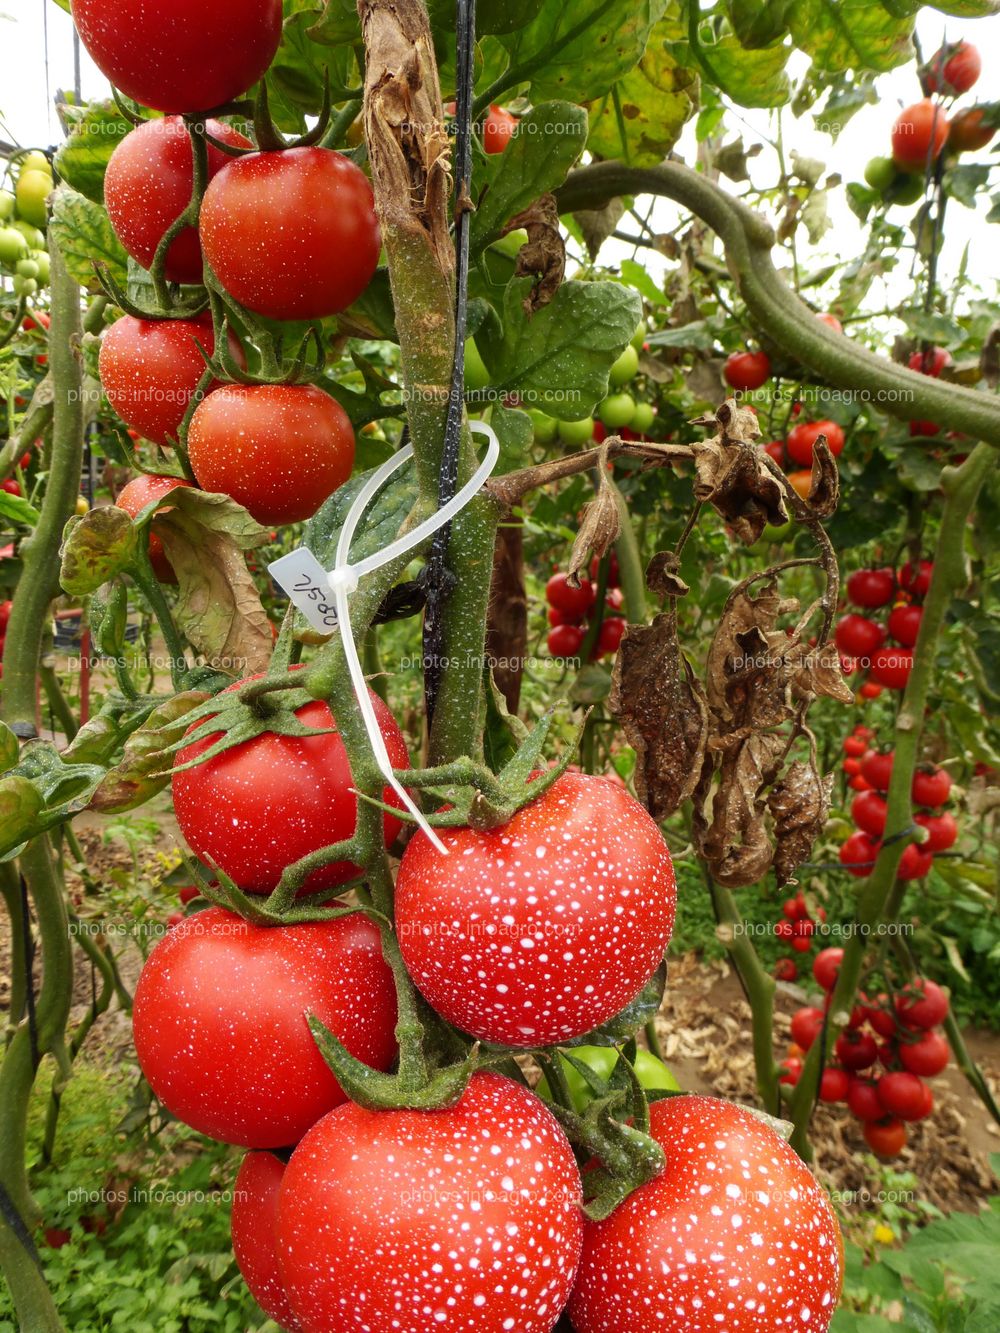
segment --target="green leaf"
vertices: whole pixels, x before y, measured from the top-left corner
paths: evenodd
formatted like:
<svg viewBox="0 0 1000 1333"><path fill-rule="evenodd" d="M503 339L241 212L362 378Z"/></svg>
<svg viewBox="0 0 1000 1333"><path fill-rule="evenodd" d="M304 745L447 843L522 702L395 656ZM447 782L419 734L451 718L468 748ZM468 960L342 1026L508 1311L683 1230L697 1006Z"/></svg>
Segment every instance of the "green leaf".
<svg viewBox="0 0 1000 1333"><path fill-rule="evenodd" d="M4 491L0 491L0 516L13 522L33 527L39 519L39 511L26 499L22 496L11 495Z"/></svg>
<svg viewBox="0 0 1000 1333"><path fill-rule="evenodd" d="M956 17L973 18L990 16L1000 12L1000 0L931 0L930 6L942 12Z"/></svg>
<svg viewBox="0 0 1000 1333"><path fill-rule="evenodd" d="M66 526L61 551L60 584L70 595L83 596L91 593L135 562L138 550L138 539L135 527L127 514L116 506L103 506L90 510L84 517L71 517Z"/></svg>
<svg viewBox="0 0 1000 1333"><path fill-rule="evenodd" d="M343 102L345 92L360 85L361 78L354 48L349 40L345 40L347 8L339 3L329 6L325 20L318 5L307 0L293 0L292 13L287 15L283 27L281 44L268 71L267 84L272 113L278 128L290 132L302 132L306 127L305 116L317 116L322 109L325 77L329 78L333 103ZM355 16L354 39L359 41L360 35ZM323 34L322 40L315 39L317 31Z"/></svg>
<svg viewBox="0 0 1000 1333"><path fill-rule="evenodd" d="M771 45L781 39L788 30L787 16L792 0L726 0L726 9L736 35L742 45L748 49L760 49Z"/></svg>
<svg viewBox="0 0 1000 1333"><path fill-rule="evenodd" d="M850 67L887 71L911 60L914 54L911 40L913 17L893 17L884 6L865 0L795 0L788 15L791 32L796 45L810 55L819 68L838 72Z"/></svg>
<svg viewBox="0 0 1000 1333"><path fill-rule="evenodd" d="M578 673L572 687L571 696L574 702L586 705L592 705L602 702L608 697L611 687L611 674L608 668L597 663L588 663Z"/></svg>
<svg viewBox="0 0 1000 1333"><path fill-rule="evenodd" d="M493 156L481 169L477 164L476 182L479 200L470 228L470 247L475 254L499 237L506 222L525 209L540 196L557 189L583 151L587 141L587 117L583 109L564 101L550 101L535 107L522 117L516 134L504 153Z"/></svg>
<svg viewBox="0 0 1000 1333"><path fill-rule="evenodd" d="M966 336L965 330L947 315L925 312L915 308L904 308L899 314L911 335L922 340L938 344L954 346L963 342Z"/></svg>
<svg viewBox="0 0 1000 1333"><path fill-rule="evenodd" d="M313 12L314 21L307 31L310 38L319 43L334 45L345 43L358 43L361 39L360 23L356 3L351 0L321 0L293 0L293 8ZM322 17L314 18L322 10Z"/></svg>
<svg viewBox="0 0 1000 1333"><path fill-rule="evenodd" d="M645 266L634 260L626 259L619 266L621 277L625 283L634 288L651 304L655 306L661 306L667 304L667 299L664 293L653 280Z"/></svg>
<svg viewBox="0 0 1000 1333"><path fill-rule="evenodd" d="M125 811L142 804L167 785L170 779L170 747L180 740L187 729L186 715L212 696L203 691L188 691L179 694L161 704L150 713L144 724L135 731L126 742L120 762L110 770L91 798L90 808L105 811Z"/></svg>
<svg viewBox="0 0 1000 1333"><path fill-rule="evenodd" d="M500 444L500 457L497 468L497 475L514 470L528 464L535 431L531 419L526 412L516 409L510 409L497 402L492 409L490 421Z"/></svg>
<svg viewBox="0 0 1000 1333"><path fill-rule="evenodd" d="M165 508L177 511L208 529L227 536L240 551L250 550L265 544L270 538L270 531L253 519L246 509L226 494L206 492L192 488L177 488L149 505L137 515L136 523L141 525L152 519L157 512Z"/></svg>
<svg viewBox="0 0 1000 1333"><path fill-rule="evenodd" d="M5 855L23 843L38 828L38 819L44 804L41 794L30 780L18 775L10 774L0 779L0 855Z"/></svg>
<svg viewBox="0 0 1000 1333"><path fill-rule="evenodd" d="M975 208L983 187L989 179L991 170L990 166L977 164L963 164L952 167L945 175L945 188L958 202L969 208Z"/></svg>
<svg viewBox="0 0 1000 1333"><path fill-rule="evenodd" d="M775 107L784 105L791 97L791 85L784 68L792 52L791 46L784 42L758 50L749 50L743 47L733 33L726 33L716 41L704 47L704 56L720 88L734 100L747 107Z"/></svg>
<svg viewBox="0 0 1000 1333"><path fill-rule="evenodd" d="M519 393L526 405L536 407L560 419L573 420L587 416L607 393L609 369L632 337L642 314L641 302L636 292L612 282L568 281L559 288L552 301L528 319L522 306L532 287L531 277L511 280L505 291L502 336L490 321L477 333L477 342L498 394Z"/></svg>
<svg viewBox="0 0 1000 1333"><path fill-rule="evenodd" d="M542 0L531 23L499 38L509 56L510 87L528 80L536 103L551 97L564 97L577 102L602 96L632 69L641 58L651 31L665 12L668 0Z"/></svg>
<svg viewBox="0 0 1000 1333"><path fill-rule="evenodd" d="M68 138L55 155L54 164L63 181L95 203L104 205L104 179L107 166L114 149L133 127L112 101L102 101L79 107L64 105L61 109L64 118L71 122Z"/></svg>
<svg viewBox="0 0 1000 1333"><path fill-rule="evenodd" d="M658 165L674 146L685 123L695 111L698 98L698 74L692 69L684 67L677 52L677 44L681 34L678 20L672 16L661 21L653 30L642 59L603 98L590 104L590 133L588 143L590 151L600 156L619 158L635 166Z"/></svg>
<svg viewBox="0 0 1000 1333"><path fill-rule="evenodd" d="M122 286L127 282L126 253L114 233L104 207L76 191L61 185L55 190L50 224L69 274L89 293L101 291L94 269L95 260L107 263L112 278Z"/></svg>
<svg viewBox="0 0 1000 1333"><path fill-rule="evenodd" d="M378 493L365 512L364 520L351 545L351 559L357 561L380 551L398 536L414 508L418 493L414 469L407 465L394 475ZM327 500L305 527L304 544L328 570L334 563L339 535L351 506L358 493L370 477L370 473L357 473Z"/></svg>
<svg viewBox="0 0 1000 1333"><path fill-rule="evenodd" d="M20 747L20 743L17 737L4 722L0 722L0 772L5 772L18 762Z"/></svg>

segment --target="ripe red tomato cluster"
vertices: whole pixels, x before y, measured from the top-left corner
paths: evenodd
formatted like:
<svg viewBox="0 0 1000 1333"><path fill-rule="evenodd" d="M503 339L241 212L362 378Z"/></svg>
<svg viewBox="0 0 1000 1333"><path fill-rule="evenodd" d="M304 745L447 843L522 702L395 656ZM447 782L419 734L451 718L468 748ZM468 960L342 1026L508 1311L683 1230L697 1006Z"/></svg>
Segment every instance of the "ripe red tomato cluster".
<svg viewBox="0 0 1000 1333"><path fill-rule="evenodd" d="M843 769L849 776L849 786L856 791L851 807L851 816L856 829L840 847L839 859L852 875L862 879L868 875L877 856L885 830L887 811L886 797L892 773L893 751L875 751L870 744L875 735L867 728L857 728L843 743L845 754ZM928 834L924 843L907 843L896 876L902 880L923 878L931 871L934 855L951 849L957 839L959 828L954 815L943 807L949 798L952 782L947 770L928 763L921 766L914 775L911 792L912 803L921 808L913 819Z"/></svg>
<svg viewBox="0 0 1000 1333"><path fill-rule="evenodd" d="M586 623L594 618L597 608L597 589L590 579L582 579L578 588L571 587L565 574L557 572L549 580L546 586L549 630L547 641L548 652L554 657L569 658L578 656L587 633ZM620 644L627 624L626 618L616 614L623 606L623 595L620 587L617 560L612 554L605 603L605 612L593 653L594 658L615 654ZM595 561L591 567L592 578L596 578L597 567Z"/></svg>
<svg viewBox="0 0 1000 1333"><path fill-rule="evenodd" d="M949 1063L948 1041L936 1030L948 1015L948 998L933 980L917 978L891 996L882 991L872 1001L861 992L845 1029L833 1044L833 1059L823 1070L819 1092L822 1102L843 1104L862 1125L866 1142L880 1157L895 1157L906 1143L906 1125L926 1118L933 1109L933 1095L925 1080L941 1073ZM793 1087L801 1076L804 1055L822 1034L843 956L841 948L827 948L814 959L813 977L827 996L823 1006L802 1007L792 1016L790 1056L781 1064L780 1081Z"/></svg>
<svg viewBox="0 0 1000 1333"><path fill-rule="evenodd" d="M811 911L803 892L799 891L794 897L787 898L782 905L782 914L775 926L775 937L787 942L796 953L803 954L810 952L814 946L819 924L826 921L826 910L820 906ZM787 957L778 960L774 974L779 980L794 981L798 973L798 966L793 958Z"/></svg>
<svg viewBox="0 0 1000 1333"><path fill-rule="evenodd" d="M914 653L923 613L921 603L929 588L933 570L933 561L922 560L915 564L906 561L897 574L890 568L868 568L856 571L847 580L847 598L855 605L868 612L892 605L884 623L869 615L850 612L841 618L835 629L835 639L847 674L861 669L869 675L861 694L874 698L883 687L899 690L905 689L913 665ZM877 691L866 690L867 684L879 687Z"/></svg>
<svg viewBox="0 0 1000 1333"><path fill-rule="evenodd" d="M807 422L799 422L790 429L785 441L775 440L764 444L764 449L779 465L786 469L795 465L788 473L789 481L801 498L807 499L811 485L811 470L815 443L819 434L823 434L832 453L836 458L842 453L845 443L845 435L842 427L830 418ZM825 316L823 320L835 320L834 316Z"/></svg>

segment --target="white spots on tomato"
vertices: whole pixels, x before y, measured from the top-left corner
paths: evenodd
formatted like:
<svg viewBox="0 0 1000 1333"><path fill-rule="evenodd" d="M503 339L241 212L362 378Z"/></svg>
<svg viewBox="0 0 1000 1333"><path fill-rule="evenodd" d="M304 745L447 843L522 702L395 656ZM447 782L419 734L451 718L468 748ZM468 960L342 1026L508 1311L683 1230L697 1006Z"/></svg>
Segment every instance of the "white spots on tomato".
<svg viewBox="0 0 1000 1333"><path fill-rule="evenodd" d="M842 1281L842 1253L837 1222L827 1198L798 1157L766 1124L739 1107L709 1098L688 1096L660 1101L651 1108L651 1131L664 1148L668 1166L658 1178L634 1193L606 1221L586 1224L583 1261L569 1311L576 1333L700 1333L721 1328L726 1333L764 1333L793 1328L804 1333L827 1333ZM757 1179L764 1188L745 1189L746 1178Z"/></svg>
<svg viewBox="0 0 1000 1333"><path fill-rule="evenodd" d="M566 773L538 800L523 808L504 829L480 832L465 828L440 831L452 854L443 858L420 833L407 846L397 880L396 915L402 952L412 976L430 1003L455 1026L481 1039L517 1047L572 1040L615 1014L633 1000L660 962L672 930L676 891L669 854L658 829L643 808L621 787L602 778ZM442 918L452 923L447 933L440 929ZM498 991L501 977L510 991Z"/></svg>

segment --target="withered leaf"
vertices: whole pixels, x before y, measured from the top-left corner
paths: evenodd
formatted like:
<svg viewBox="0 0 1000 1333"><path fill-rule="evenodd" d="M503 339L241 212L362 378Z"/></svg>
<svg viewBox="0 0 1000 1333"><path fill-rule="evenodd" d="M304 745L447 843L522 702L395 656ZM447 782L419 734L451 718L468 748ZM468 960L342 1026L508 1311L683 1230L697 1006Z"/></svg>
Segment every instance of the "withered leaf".
<svg viewBox="0 0 1000 1333"><path fill-rule="evenodd" d="M827 444L825 436L820 434L814 444L810 491L807 502L811 511L819 518L829 518L835 511L839 502L840 495L839 474L834 457Z"/></svg>
<svg viewBox="0 0 1000 1333"><path fill-rule="evenodd" d="M528 239L518 252L515 274L520 277L531 276L536 279L530 294L523 302L525 311L529 316L550 302L563 281L566 260L565 245L560 227L558 210L554 196L550 193L542 196L508 223L505 232L523 227L528 232Z"/></svg>
<svg viewBox="0 0 1000 1333"><path fill-rule="evenodd" d="M677 809L694 791L702 766L708 727L708 712L702 687L679 647L674 607L658 615L649 626L628 626L617 653L609 702L610 711L620 720L625 736L638 755L635 773L636 791L654 818L662 819Z"/></svg>
<svg viewBox="0 0 1000 1333"><path fill-rule="evenodd" d="M808 857L817 838L822 832L828 813L833 781L832 773L824 778L819 775L814 758L807 762L797 760L792 763L771 790L768 799L768 809L774 820L775 839L774 868L779 887L788 882L796 870Z"/></svg>
<svg viewBox="0 0 1000 1333"><path fill-rule="evenodd" d="M650 561L646 571L646 582L649 589L663 597L683 597L690 591L689 585L678 574L680 559L675 552L658 552Z"/></svg>
<svg viewBox="0 0 1000 1333"><path fill-rule="evenodd" d="M788 520L781 483L769 469L767 458L755 443L760 434L756 415L729 398L711 415L697 419L695 423L715 428L716 435L692 446L696 472L694 491L698 501L711 503L730 526L737 537L748 545L757 542L767 523L779 526Z"/></svg>
<svg viewBox="0 0 1000 1333"><path fill-rule="evenodd" d="M566 576L571 586L578 587L580 572L588 566L591 550L599 558L604 556L618 538L621 531L621 517L616 493L609 483L607 465L607 448L600 451L597 472L597 495L583 510L579 530L572 549Z"/></svg>
<svg viewBox="0 0 1000 1333"><path fill-rule="evenodd" d="M796 608L797 602L780 597L774 577L762 582L757 596L752 596L750 585L740 585L731 592L723 611L709 650L706 670L707 696L712 709L724 720L731 720L739 713L740 725L749 723L755 715L746 706L747 692L760 691L766 679L773 683L772 694L782 697L785 691L784 660L778 648L787 640L775 628L779 616ZM767 716L770 720L762 725L772 725L781 718L768 709ZM787 715L790 710L778 708L778 714ZM743 643L750 645L754 651L747 651Z"/></svg>
<svg viewBox="0 0 1000 1333"><path fill-rule="evenodd" d="M205 691L186 691L166 701L153 710L144 724L126 741L121 761L109 771L91 798L90 808L105 811L125 811L141 804L167 785L170 779L169 748L182 738L187 726L186 715L211 696Z"/></svg>
<svg viewBox="0 0 1000 1333"><path fill-rule="evenodd" d="M711 818L707 826L695 824L696 845L717 882L727 887L742 887L759 881L770 867L773 853L763 817L765 788L774 781L775 771L786 749L787 738L778 732L753 732L731 744L723 755L711 804Z"/></svg>
<svg viewBox="0 0 1000 1333"><path fill-rule="evenodd" d="M854 694L844 677L839 650L832 640L817 648L802 648L799 665L793 679L793 688L799 697L826 696L845 704L853 703Z"/></svg>

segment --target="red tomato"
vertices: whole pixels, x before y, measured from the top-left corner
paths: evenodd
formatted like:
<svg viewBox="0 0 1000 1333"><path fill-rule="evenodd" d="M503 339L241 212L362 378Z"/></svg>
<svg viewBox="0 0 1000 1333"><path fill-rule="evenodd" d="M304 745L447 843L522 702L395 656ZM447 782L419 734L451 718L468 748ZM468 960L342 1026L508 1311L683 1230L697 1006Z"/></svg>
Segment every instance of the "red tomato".
<svg viewBox="0 0 1000 1333"><path fill-rule="evenodd" d="M864 1125L863 1132L866 1142L879 1157L892 1158L898 1156L905 1146L907 1138L906 1126L899 1120L887 1119L880 1122L869 1122Z"/></svg>
<svg viewBox="0 0 1000 1333"><path fill-rule="evenodd" d="M579 617L570 616L554 607L549 607L547 613L548 624L552 627L571 625L577 625Z"/></svg>
<svg viewBox="0 0 1000 1333"><path fill-rule="evenodd" d="M785 462L785 447L783 441L775 440L761 446L764 450L779 466L783 467Z"/></svg>
<svg viewBox="0 0 1000 1333"><path fill-rule="evenodd" d="M933 854L917 844L908 844L905 848L897 869L897 880L907 880L923 878L930 872L933 861Z"/></svg>
<svg viewBox="0 0 1000 1333"><path fill-rule="evenodd" d="M781 1062L779 1066L779 1083L794 1087L800 1079L803 1069L803 1064L800 1058L792 1056Z"/></svg>
<svg viewBox="0 0 1000 1333"><path fill-rule="evenodd" d="M934 566L931 560L920 560L916 567L910 562L906 562L900 571L899 580L901 587L920 599L925 596L929 590Z"/></svg>
<svg viewBox="0 0 1000 1333"><path fill-rule="evenodd" d="M610 555L608 575L608 590L618 590L620 582L620 573L618 560L616 552L612 550ZM596 583L598 577L600 561L596 555L591 559L590 570L590 578Z"/></svg>
<svg viewBox="0 0 1000 1333"><path fill-rule="evenodd" d="M932 346L924 350L914 352L909 358L908 365L910 369L932 377L939 377L943 369L952 363L952 356L946 349L936 346Z"/></svg>
<svg viewBox="0 0 1000 1333"><path fill-rule="evenodd" d="M843 948L833 946L820 951L813 963L813 977L825 992L832 992L838 977L844 954Z"/></svg>
<svg viewBox="0 0 1000 1333"><path fill-rule="evenodd" d="M5 633L7 625L8 625L13 604L11 600L0 602L0 633Z"/></svg>
<svg viewBox="0 0 1000 1333"><path fill-rule="evenodd" d="M847 580L846 589L848 598L856 605L871 609L887 605L892 599L895 592L895 577L891 569L863 569L855 572Z"/></svg>
<svg viewBox="0 0 1000 1333"><path fill-rule="evenodd" d="M914 774L911 791L912 798L915 804L931 808L942 806L948 800L952 785L952 780L947 770L934 766L918 769Z"/></svg>
<svg viewBox="0 0 1000 1333"><path fill-rule="evenodd" d="M903 1071L885 1073L878 1081L876 1089L880 1101L886 1113L904 1121L915 1121L923 1118L925 1113L925 1102L924 1085L921 1079L915 1074Z"/></svg>
<svg viewBox="0 0 1000 1333"><path fill-rule="evenodd" d="M946 992L932 980L919 978L908 984L895 998L896 1015L905 1028L928 1030L941 1024L948 1014L949 1004Z"/></svg>
<svg viewBox="0 0 1000 1333"><path fill-rule="evenodd" d="M99 355L99 373L108 401L122 419L142 436L162 446L175 444L178 429L206 369L196 339L210 356L215 349L212 321L207 316L194 320L143 321L126 315L115 322L103 335ZM234 338L229 345L242 361L238 344Z"/></svg>
<svg viewBox="0 0 1000 1333"><path fill-rule="evenodd" d="M615 587L609 586L606 591L605 604L610 611L618 612L624 607L624 594L620 587Z"/></svg>
<svg viewBox="0 0 1000 1333"><path fill-rule="evenodd" d="M670 854L655 822L623 787L603 777L565 772L547 792L517 812L508 825L482 832L469 828L441 829L440 836L451 854L443 857L420 831L414 834L401 860L396 887L396 917L401 949L410 974L430 1004L452 1024L480 1039L520 1048L573 1040L617 1014L637 996L661 961L673 927L677 891Z"/></svg>
<svg viewBox="0 0 1000 1333"><path fill-rule="evenodd" d="M842 744L842 749L847 755L855 759L859 758L868 752L868 744L866 738L856 734L845 738ZM861 621L866 618L858 617Z"/></svg>
<svg viewBox="0 0 1000 1333"><path fill-rule="evenodd" d="M132 131L117 145L108 163L104 186L105 202L112 227L128 254L146 269L151 268L156 249L166 230L190 203L193 186L192 150L190 137L181 117L148 120ZM196 226L186 227L173 241L168 252L165 271L168 281L200 285L203 277L202 256ZM210 135L232 146L251 149L252 145L245 136L222 122L210 120L205 124ZM208 179L212 178L231 160L224 152L208 144Z"/></svg>
<svg viewBox="0 0 1000 1333"><path fill-rule="evenodd" d="M887 805L883 796L873 790L860 793L854 798L851 808L851 816L857 827L877 839L884 835L887 812Z"/></svg>
<svg viewBox="0 0 1000 1333"><path fill-rule="evenodd" d="M833 420L822 420L817 422L805 423L794 426L787 436L787 451L791 460L803 467L811 467L813 456L813 447L819 434L825 434L830 449L834 456L839 456L843 452L845 437L842 428Z"/></svg>
<svg viewBox="0 0 1000 1333"><path fill-rule="evenodd" d="M603 654L612 654L616 652L621 642L628 622L623 617L609 617L603 621L599 632L598 643L599 652Z"/></svg>
<svg viewBox="0 0 1000 1333"><path fill-rule="evenodd" d="M775 966L774 975L776 979L787 982L791 982L795 981L798 975L798 968L794 960L790 958L783 958L778 960Z"/></svg>
<svg viewBox="0 0 1000 1333"><path fill-rule="evenodd" d="M246 893L268 894L275 888L285 868L310 852L350 837L356 825L357 800L347 755L340 735L335 730L325 735L295 737L266 732L185 771L174 773L172 781L174 808L182 833L198 857L223 869ZM409 767L405 743L396 721L383 701L373 694L370 698L394 768ZM313 872L305 883L307 893L333 888L358 873L353 864L338 862ZM336 728L333 716L325 701L312 701L295 710L297 718L311 728ZM176 756L180 766L202 754L219 738L217 734L188 745ZM388 813L383 821L387 846L397 836L402 823ZM398 804L398 800L388 787L382 797L387 804ZM238 690L246 680L229 686L227 692Z"/></svg>
<svg viewBox="0 0 1000 1333"><path fill-rule="evenodd" d="M51 320L49 315L44 311L36 310L31 314L25 315L22 324L23 331L30 331L38 329L45 331L49 329Z"/></svg>
<svg viewBox="0 0 1000 1333"><path fill-rule="evenodd" d="M258 81L270 65L280 42L282 17L281 0L216 0L207 6L195 0L155 0L72 0L71 11L82 41L95 63L117 89L144 105L165 112L208 111L234 99Z"/></svg>
<svg viewBox="0 0 1000 1333"><path fill-rule="evenodd" d="M923 73L922 82L923 89L928 95L941 91L951 95L959 95L969 90L977 81L980 75L982 64L979 49L964 40L950 45L943 46L930 58Z"/></svg>
<svg viewBox="0 0 1000 1333"><path fill-rule="evenodd" d="M940 106L929 99L924 99L901 112L893 127L891 135L892 156L897 167L903 171L925 171L928 160L938 158L948 139L948 120Z"/></svg>
<svg viewBox="0 0 1000 1333"><path fill-rule="evenodd" d="M788 481L801 500L808 501L812 487L812 474L810 469L794 471L788 474Z"/></svg>
<svg viewBox="0 0 1000 1333"><path fill-rule="evenodd" d="M515 134L519 123L517 117L496 105L491 105L483 125L483 147L485 152L491 155L501 153Z"/></svg>
<svg viewBox="0 0 1000 1333"><path fill-rule="evenodd" d="M138 1061L158 1098L177 1118L212 1138L249 1147L272 1148L295 1143L316 1120L346 1098L320 1054L305 1019L309 1012L325 1023L356 1057L375 1068L388 1069L395 1057L396 1000L392 975L383 958L379 929L360 915L278 927L256 926L220 908L211 907L186 919L158 943L144 965L135 993L133 1031Z"/></svg>
<svg viewBox="0 0 1000 1333"><path fill-rule="evenodd" d="M872 753L864 762L862 769L862 774L875 790L885 793L888 789L892 771L894 755L893 751Z"/></svg>
<svg viewBox="0 0 1000 1333"><path fill-rule="evenodd" d="M940 1033L933 1031L926 1031L918 1040L911 1043L902 1042L899 1047L899 1059L904 1068L911 1073L926 1077L932 1077L941 1073L949 1063L950 1053L948 1042Z"/></svg>
<svg viewBox="0 0 1000 1333"><path fill-rule="evenodd" d="M428 1333L432 1330L515 1329L520 1333L548 1333L569 1296L580 1257L582 1225L580 1176L569 1144L545 1103L525 1088L495 1073L477 1073L457 1105L436 1111L369 1111L349 1103L328 1114L305 1135L286 1168L278 1205L279 1254L290 1303L305 1333L356 1333L363 1328Z"/></svg>
<svg viewBox="0 0 1000 1333"><path fill-rule="evenodd" d="M152 476L143 474L128 482L115 499L116 506L122 509L134 520L145 507L180 487L191 488L191 484L181 478L165 476ZM148 542L149 555L155 576L162 583L177 583L175 573L165 553L162 541L157 534L150 532Z"/></svg>
<svg viewBox="0 0 1000 1333"><path fill-rule="evenodd" d="M585 615L594 604L596 597L594 587L586 578L582 579L579 587L573 587L568 581L567 575L563 573L555 573L548 581L546 588L546 596L548 603L568 616L579 618Z"/></svg>
<svg viewBox="0 0 1000 1333"><path fill-rule="evenodd" d="M185 905L193 901L201 896L199 888L192 886L185 886L180 889L178 895L180 902Z"/></svg>
<svg viewBox="0 0 1000 1333"><path fill-rule="evenodd" d="M186 919L184 912L176 912L171 914L167 917L166 924L168 930L172 929L179 925Z"/></svg>
<svg viewBox="0 0 1000 1333"><path fill-rule="evenodd" d="M928 830L929 837L921 846L924 851L936 853L950 849L958 838L958 825L952 814L946 810L938 814L918 813L913 821Z"/></svg>
<svg viewBox="0 0 1000 1333"><path fill-rule="evenodd" d="M868 1068L875 1063L878 1054L876 1042L870 1034L849 1028L838 1037L834 1047L836 1059L845 1069L854 1072Z"/></svg>
<svg viewBox="0 0 1000 1333"><path fill-rule="evenodd" d="M978 108L970 108L957 114L951 122L948 143L949 148L956 152L976 151L990 144L997 132L996 125L984 122L984 111Z"/></svg>
<svg viewBox="0 0 1000 1333"><path fill-rule="evenodd" d="M890 636L898 643L906 647L912 647L916 644L923 612L921 606L911 605L900 605L894 607L888 618L888 628Z"/></svg>
<svg viewBox="0 0 1000 1333"><path fill-rule="evenodd" d="M792 1016L790 1028L792 1039L803 1051L808 1051L818 1036L823 1026L824 1016L822 1009L814 1007L805 1007L800 1009Z"/></svg>
<svg viewBox="0 0 1000 1333"><path fill-rule="evenodd" d="M835 316L827 312L819 312L816 316L817 320L824 323L835 332L839 333L843 333L843 326L840 320Z"/></svg>
<svg viewBox="0 0 1000 1333"><path fill-rule="evenodd" d="M791 946L796 952L803 953L810 951L812 944L811 937L803 935L793 936L791 942Z"/></svg>
<svg viewBox="0 0 1000 1333"><path fill-rule="evenodd" d="M306 147L283 151L255 153L232 161L210 182L202 204L199 229L205 256L225 290L251 311L277 320L309 320L333 315L353 303L369 284L377 266L381 242L372 189L365 175L349 158L328 148Z"/></svg>
<svg viewBox="0 0 1000 1333"><path fill-rule="evenodd" d="M819 1092L820 1100L826 1103L841 1103L846 1102L850 1084L850 1076L845 1070L834 1067L825 1068L821 1077Z"/></svg>
<svg viewBox="0 0 1000 1333"><path fill-rule="evenodd" d="M777 939L788 940L792 939L794 932L794 924L792 920L779 919L776 923L774 929L774 933Z"/></svg>
<svg viewBox="0 0 1000 1333"><path fill-rule="evenodd" d="M852 613L843 617L838 623L835 630L835 642L840 651L850 657L867 659L884 643L884 632L881 626L867 617ZM862 741L862 749L857 753L863 753L865 748Z"/></svg>
<svg viewBox="0 0 1000 1333"><path fill-rule="evenodd" d="M843 1250L839 1226L825 1193L792 1149L765 1123L738 1105L703 1096L676 1096L656 1102L650 1107L651 1133L666 1151L668 1167L659 1177L634 1192L603 1221L585 1223L583 1260L568 1311L575 1333L709 1333L757 1333L782 1327L822 1333L829 1328L842 1283Z"/></svg>
<svg viewBox="0 0 1000 1333"><path fill-rule="evenodd" d="M860 792L874 790L862 775L859 773L852 776L848 785L851 789Z"/></svg>
<svg viewBox="0 0 1000 1333"><path fill-rule="evenodd" d="M846 1101L851 1114L857 1119L864 1122L876 1121L884 1118L885 1112L878 1097L874 1082L869 1079L856 1077L852 1073L849 1077L849 1084Z"/></svg>
<svg viewBox="0 0 1000 1333"><path fill-rule="evenodd" d="M866 1018L876 1033L885 1038L893 1038L897 1034L898 1026L890 1006L889 997L884 993L880 993L873 1004L866 1006Z"/></svg>
<svg viewBox="0 0 1000 1333"><path fill-rule="evenodd" d="M791 922L808 918L809 912L804 896L800 893L793 898L786 899L782 906L783 915Z"/></svg>
<svg viewBox="0 0 1000 1333"><path fill-rule="evenodd" d="M190 462L200 486L207 491L227 494L244 506L259 523L269 527L308 519L350 477L355 457L355 436L349 417L337 401L313 385L225 385L206 397L197 407L189 424L188 443Z"/></svg>
<svg viewBox="0 0 1000 1333"><path fill-rule="evenodd" d="M879 683L890 689L903 690L907 684L912 669L914 656L913 649L894 646L886 646L876 650L872 655L870 669L872 677Z"/></svg>
<svg viewBox="0 0 1000 1333"><path fill-rule="evenodd" d="M280 1269L277 1248L278 1195L286 1164L272 1152L249 1152L243 1159L234 1184L231 1217L231 1235L236 1262L247 1286L262 1310L281 1327L295 1333L302 1328L291 1309Z"/></svg>
<svg viewBox="0 0 1000 1333"><path fill-rule="evenodd" d="M839 860L855 877L866 878L870 873L878 853L879 844L866 833L859 831L850 835L841 846L839 852Z"/></svg>
<svg viewBox="0 0 1000 1333"><path fill-rule="evenodd" d="M19 483L12 479L5 479L0 485L0 490L12 496L19 497L22 493Z"/></svg>
<svg viewBox="0 0 1000 1333"><path fill-rule="evenodd" d="M762 386L771 375L771 364L768 356L764 351L750 352L732 353L727 359L723 372L726 381L736 392L745 392L754 390Z"/></svg>
<svg viewBox="0 0 1000 1333"><path fill-rule="evenodd" d="M549 654L554 657L565 658L575 657L579 654L585 635L584 628L571 624L561 624L551 629L547 637L547 646Z"/></svg>

